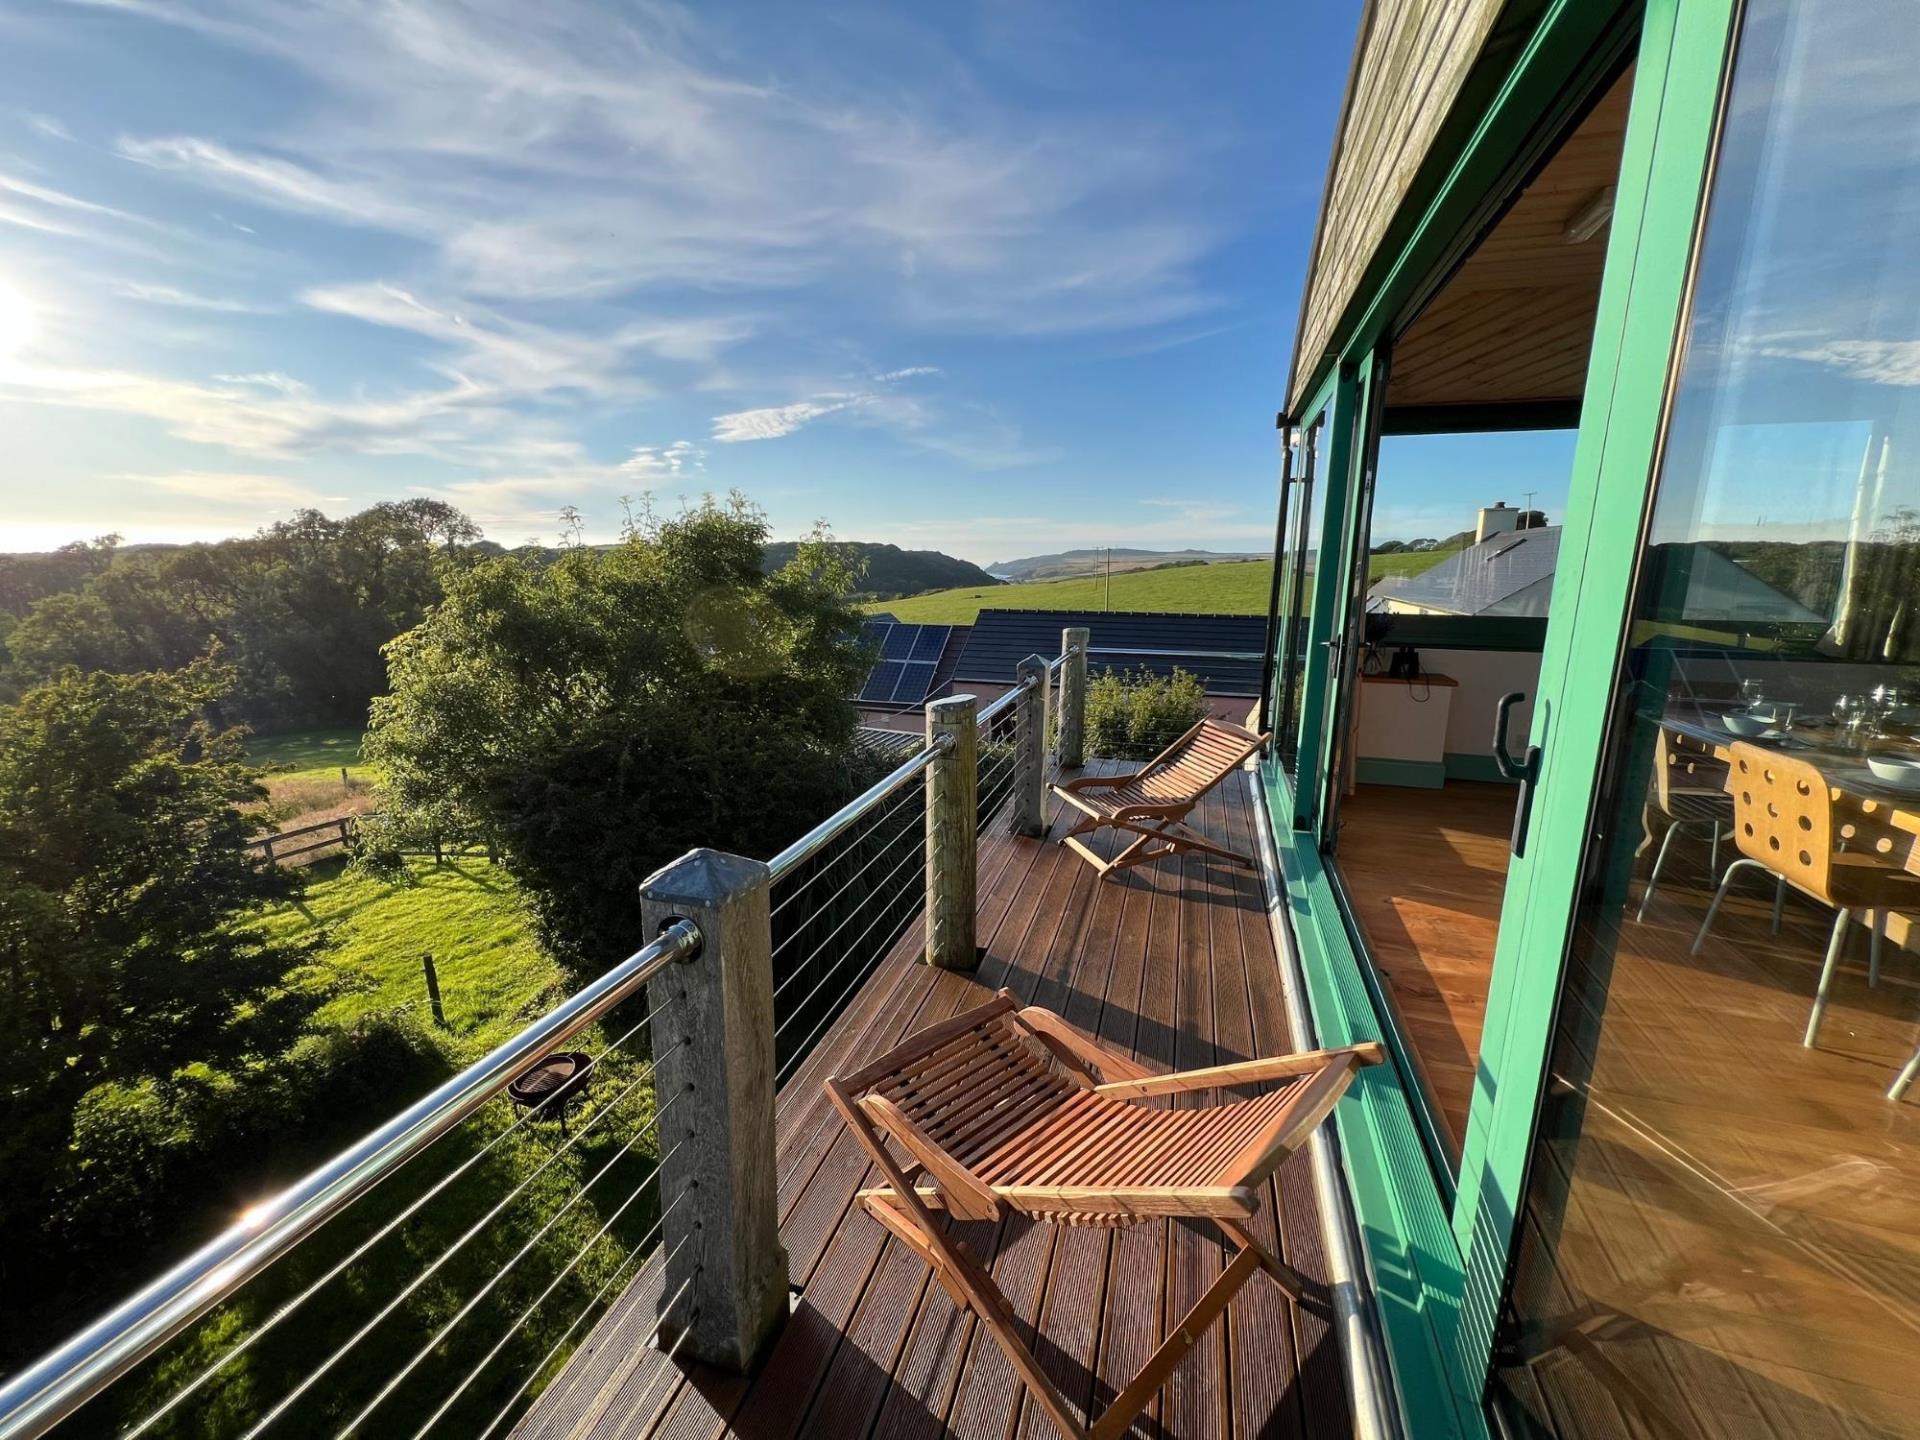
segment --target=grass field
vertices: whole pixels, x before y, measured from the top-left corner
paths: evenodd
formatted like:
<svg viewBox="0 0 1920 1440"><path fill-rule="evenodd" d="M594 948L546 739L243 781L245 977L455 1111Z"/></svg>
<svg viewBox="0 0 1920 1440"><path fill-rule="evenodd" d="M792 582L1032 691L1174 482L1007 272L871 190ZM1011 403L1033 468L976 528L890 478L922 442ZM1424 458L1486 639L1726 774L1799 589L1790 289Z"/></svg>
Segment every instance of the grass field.
<svg viewBox="0 0 1920 1440"><path fill-rule="evenodd" d="M981 608L1099 611L1105 610L1197 614L1266 614L1272 577L1271 561L1253 561L1118 573L1110 577L1085 577L990 587L966 587L871 604L870 609L887 611L907 623L971 625ZM1453 551L1371 556L1370 579L1421 574Z"/></svg>
<svg viewBox="0 0 1920 1440"><path fill-rule="evenodd" d="M345 766L353 779L368 778L359 753L364 732L357 728L286 733L281 735L249 737L246 743L247 754L254 763L272 769L274 780L329 778L337 780L341 769Z"/></svg>
<svg viewBox="0 0 1920 1440"><path fill-rule="evenodd" d="M315 867L303 902L270 913L265 926L280 939L300 940L324 932L334 943L323 962L347 981L347 992L330 1001L315 1017L315 1024L349 1028L361 1014L412 1006L427 1015L421 955L434 954L448 1027L439 1033L450 1059L462 1065L511 1035L561 996L560 972L539 950L528 933L507 874L476 855L437 865L427 856L408 860L408 883L394 883L329 860Z"/></svg>
<svg viewBox="0 0 1920 1440"><path fill-rule="evenodd" d="M1115 573L1109 583L1103 575L990 587L967 587L876 603L869 608L888 611L909 623L971 624L981 608L1143 611L1194 613L1265 614L1273 570L1270 562L1258 561Z"/></svg>

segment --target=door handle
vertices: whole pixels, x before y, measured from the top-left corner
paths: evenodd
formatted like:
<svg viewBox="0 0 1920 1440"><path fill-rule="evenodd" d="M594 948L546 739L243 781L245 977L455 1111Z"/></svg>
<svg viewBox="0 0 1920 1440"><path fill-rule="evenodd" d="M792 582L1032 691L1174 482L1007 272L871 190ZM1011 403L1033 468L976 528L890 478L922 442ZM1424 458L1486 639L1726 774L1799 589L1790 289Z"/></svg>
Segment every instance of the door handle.
<svg viewBox="0 0 1920 1440"><path fill-rule="evenodd" d="M1509 849L1515 858L1523 858L1528 835L1533 798L1540 771L1542 752L1538 745L1529 745L1522 758L1516 759L1509 749L1507 742L1511 709L1526 698L1524 692L1510 692L1498 700L1492 750L1498 772L1505 778L1520 783Z"/></svg>

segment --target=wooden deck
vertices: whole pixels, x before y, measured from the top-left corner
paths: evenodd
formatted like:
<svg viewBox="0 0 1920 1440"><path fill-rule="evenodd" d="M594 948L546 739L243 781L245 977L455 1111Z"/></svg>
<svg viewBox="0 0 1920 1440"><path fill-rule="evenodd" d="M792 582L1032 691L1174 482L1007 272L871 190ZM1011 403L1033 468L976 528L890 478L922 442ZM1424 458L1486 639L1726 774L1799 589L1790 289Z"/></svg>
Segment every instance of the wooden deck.
<svg viewBox="0 0 1920 1440"><path fill-rule="evenodd" d="M1172 860L1097 882L1092 869L1053 841L1066 826L1057 814L1045 840L990 837L981 853L980 968L968 975L919 966L916 928L883 963L778 1098L781 1229L798 1295L792 1316L763 1367L748 1380L680 1362L646 1347L662 1282L658 1262L649 1263L515 1430L541 1440L676 1437L1051 1436L1053 1426L1027 1398L998 1347L852 1199L872 1178L859 1150L827 1105L819 1082L1005 986L1160 1069L1206 1065L1292 1049L1259 876L1204 856ZM959 1227L1029 1324L1039 1318L1040 1353L1070 1397L1102 1407L1224 1265L1216 1237L1179 1221L1114 1231L1046 1226L1020 1219ZM1136 1424L1133 1434L1199 1440L1205 1437L1337 1437L1350 1433L1342 1373L1322 1294L1298 1310L1256 1276ZM1256 1230L1316 1282L1326 1278L1307 1154L1300 1152L1278 1174ZM1250 789L1235 776L1195 812L1197 827L1245 852L1255 849Z"/></svg>

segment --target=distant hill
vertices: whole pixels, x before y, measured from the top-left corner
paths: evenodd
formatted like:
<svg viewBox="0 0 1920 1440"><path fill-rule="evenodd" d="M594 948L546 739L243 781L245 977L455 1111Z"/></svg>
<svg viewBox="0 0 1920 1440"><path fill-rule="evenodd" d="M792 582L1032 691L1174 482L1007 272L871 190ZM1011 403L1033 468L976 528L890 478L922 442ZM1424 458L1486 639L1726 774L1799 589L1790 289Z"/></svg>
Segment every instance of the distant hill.
<svg viewBox="0 0 1920 1440"><path fill-rule="evenodd" d="M1167 551L1114 547L1073 550L990 564L987 571L1014 581L1046 580L1105 573L1110 563L1113 573L1174 565L1234 563L1265 559L1261 552L1230 553L1199 550Z"/></svg>
<svg viewBox="0 0 1920 1440"><path fill-rule="evenodd" d="M907 623L971 624L981 608L1141 611L1199 614L1266 614L1273 570L1270 559L1250 561L1121 570L1117 566L1109 585L1105 575L1088 575L1056 580L950 589L887 602L883 608Z"/></svg>
<svg viewBox="0 0 1920 1440"><path fill-rule="evenodd" d="M995 587L999 582L976 565L933 550L904 550L894 545L864 542L836 542L837 548L850 554L856 569L862 572L858 594L868 599L886 599L957 587ZM793 557L799 542L775 542L766 546L762 566L770 572L785 565Z"/></svg>

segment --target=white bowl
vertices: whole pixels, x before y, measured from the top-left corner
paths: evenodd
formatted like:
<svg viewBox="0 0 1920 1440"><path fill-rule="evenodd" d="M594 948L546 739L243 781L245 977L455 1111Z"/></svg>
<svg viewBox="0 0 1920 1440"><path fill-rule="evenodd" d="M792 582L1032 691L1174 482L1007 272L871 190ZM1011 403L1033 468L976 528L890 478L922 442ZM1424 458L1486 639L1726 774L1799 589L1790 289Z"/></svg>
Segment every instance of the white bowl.
<svg viewBox="0 0 1920 1440"><path fill-rule="evenodd" d="M1867 761L1868 768L1877 779L1897 788L1920 788L1920 759L1896 756L1868 756Z"/></svg>
<svg viewBox="0 0 1920 1440"><path fill-rule="evenodd" d="M1752 713L1731 712L1722 715L1721 720L1726 729L1738 737L1751 738L1762 736L1773 727L1774 721L1771 715L1763 717Z"/></svg>

